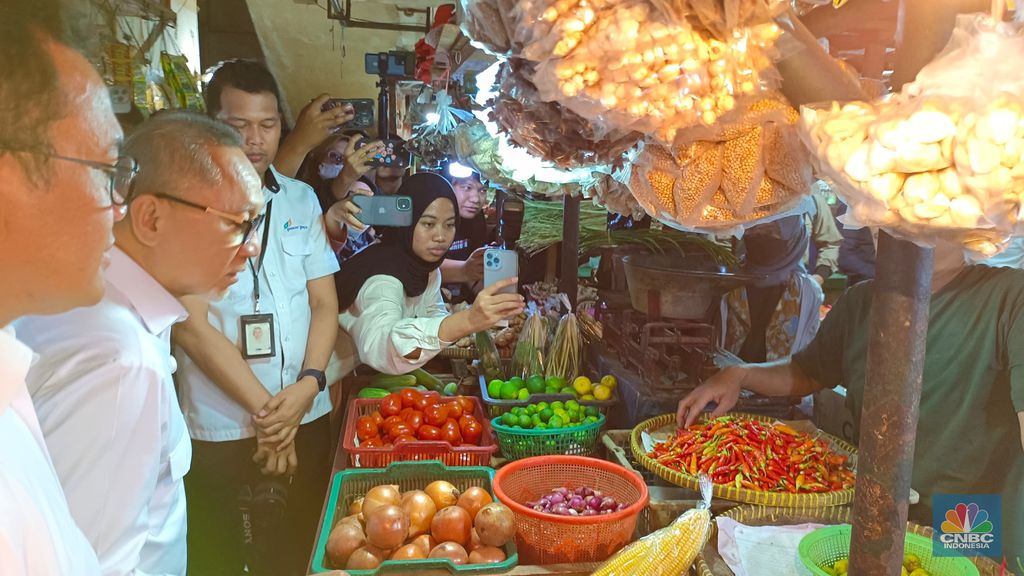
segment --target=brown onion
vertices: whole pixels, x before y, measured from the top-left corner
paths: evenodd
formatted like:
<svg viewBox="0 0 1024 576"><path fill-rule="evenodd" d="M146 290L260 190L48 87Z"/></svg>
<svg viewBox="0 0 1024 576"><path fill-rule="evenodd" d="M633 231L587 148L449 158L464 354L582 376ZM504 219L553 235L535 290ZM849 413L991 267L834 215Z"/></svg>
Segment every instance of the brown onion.
<svg viewBox="0 0 1024 576"><path fill-rule="evenodd" d="M454 485L446 481L440 480L430 483L424 490L434 502L437 509L440 510L450 506L456 505L460 494Z"/></svg>
<svg viewBox="0 0 1024 576"><path fill-rule="evenodd" d="M402 498L401 507L409 520L409 537L415 537L429 532L432 520L437 510L435 503L425 492L417 490L405 492Z"/></svg>
<svg viewBox="0 0 1024 576"><path fill-rule="evenodd" d="M399 548L405 542L409 528L409 520L399 506L384 506L376 509L367 516L365 533L369 543L384 550L393 550Z"/></svg>
<svg viewBox="0 0 1024 576"><path fill-rule="evenodd" d="M325 549L327 557L333 566L344 567L355 550L366 545L366 538L361 526L357 523L341 521L330 532Z"/></svg>
<svg viewBox="0 0 1024 576"><path fill-rule="evenodd" d="M428 558L427 557L428 552L424 551L420 546L410 543L398 548L389 558L389 560L415 560Z"/></svg>
<svg viewBox="0 0 1024 576"><path fill-rule="evenodd" d="M429 554L428 558L443 558L451 560L455 565L465 565L468 561L468 555L464 548L460 544L453 542L443 542L434 548Z"/></svg>
<svg viewBox="0 0 1024 576"><path fill-rule="evenodd" d="M365 520L361 513L347 516L341 519L338 523L346 522L350 522L355 524L362 528Z"/></svg>
<svg viewBox="0 0 1024 576"><path fill-rule="evenodd" d="M361 511L365 518L376 509L383 506L391 505L396 506L400 505L401 500L401 496L397 485L380 485L372 488L368 491L362 502Z"/></svg>
<svg viewBox="0 0 1024 576"><path fill-rule="evenodd" d="M472 526L472 522L467 511L457 506L450 506L441 510L435 514L431 524L431 533L438 542L454 542L464 547L469 544Z"/></svg>
<svg viewBox="0 0 1024 576"><path fill-rule="evenodd" d="M502 549L495 547L487 546L483 546L469 553L469 564L493 564L502 562L506 559L506 555Z"/></svg>
<svg viewBox="0 0 1024 576"><path fill-rule="evenodd" d="M478 548L484 545L480 542L478 533L474 527L471 531L470 543L467 549L467 551L471 552L477 548Z"/></svg>
<svg viewBox="0 0 1024 576"><path fill-rule="evenodd" d="M372 546L364 546L354 551L350 557L346 565L346 569L357 570L366 570L373 569L380 565L386 557L384 552Z"/></svg>
<svg viewBox="0 0 1024 576"><path fill-rule="evenodd" d="M419 546L423 551L424 555L427 555L437 545L437 541L429 534L423 534L413 539L410 543Z"/></svg>
<svg viewBox="0 0 1024 576"><path fill-rule="evenodd" d="M482 508L475 519L475 527L479 535L481 543L488 546L502 547L514 538L516 534L515 516L510 509L499 503L491 503Z"/></svg>
<svg viewBox="0 0 1024 576"><path fill-rule="evenodd" d="M352 502L349 506L348 510L350 515L353 515L361 513L363 504L364 498L358 498Z"/></svg>
<svg viewBox="0 0 1024 576"><path fill-rule="evenodd" d="M475 520L475 518L480 509L493 501L489 493L483 488L474 486L468 489L460 495L457 501L457 505L465 509L470 515L471 519Z"/></svg>

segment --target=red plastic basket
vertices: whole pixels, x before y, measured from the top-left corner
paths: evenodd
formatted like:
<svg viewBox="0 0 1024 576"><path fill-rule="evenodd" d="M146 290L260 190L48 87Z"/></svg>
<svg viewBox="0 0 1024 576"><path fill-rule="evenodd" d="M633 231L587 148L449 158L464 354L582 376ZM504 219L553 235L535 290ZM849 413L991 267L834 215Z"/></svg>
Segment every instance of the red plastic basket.
<svg viewBox="0 0 1024 576"><path fill-rule="evenodd" d="M624 468L606 461L580 456L543 456L523 459L508 464L497 471L492 485L496 498L511 509L515 515L517 527L517 546L522 564L545 564L604 561L631 541L640 512L646 507L649 498L647 486L638 476ZM603 492L621 503L631 503L624 510L607 515L591 516L559 516L538 512L525 506L525 502L537 500L555 488L565 486L573 489L584 485Z"/></svg>
<svg viewBox="0 0 1024 576"><path fill-rule="evenodd" d="M479 399L470 397L474 404L473 416L482 424L481 446L463 446L453 447L450 443L443 441L425 441L407 442L392 447L371 448L359 447L356 443L356 424L359 417L370 414L379 409L382 399L378 398L352 398L347 408L343 438L343 446L349 456L351 466L363 468L385 468L390 462L409 461L438 460L448 466L489 466L491 457L498 448L489 420L484 414Z"/></svg>

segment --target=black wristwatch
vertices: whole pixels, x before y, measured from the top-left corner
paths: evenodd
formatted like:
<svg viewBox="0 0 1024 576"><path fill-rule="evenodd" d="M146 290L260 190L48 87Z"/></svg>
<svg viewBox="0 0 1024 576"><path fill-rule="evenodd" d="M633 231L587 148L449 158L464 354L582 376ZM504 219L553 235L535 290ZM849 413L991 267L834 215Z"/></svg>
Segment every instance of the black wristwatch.
<svg viewBox="0 0 1024 576"><path fill-rule="evenodd" d="M311 376L316 379L318 387L321 392L325 390L327 386L325 371L314 369L307 369L302 371L299 375L300 380L307 376Z"/></svg>

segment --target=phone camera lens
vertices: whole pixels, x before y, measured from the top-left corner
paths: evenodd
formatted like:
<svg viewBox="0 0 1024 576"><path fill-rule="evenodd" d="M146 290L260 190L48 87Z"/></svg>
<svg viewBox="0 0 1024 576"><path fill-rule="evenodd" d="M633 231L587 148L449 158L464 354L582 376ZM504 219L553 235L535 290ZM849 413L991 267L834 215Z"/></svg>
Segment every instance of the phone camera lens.
<svg viewBox="0 0 1024 576"><path fill-rule="evenodd" d="M411 208L411 199L399 199L397 205L400 210L407 210Z"/></svg>

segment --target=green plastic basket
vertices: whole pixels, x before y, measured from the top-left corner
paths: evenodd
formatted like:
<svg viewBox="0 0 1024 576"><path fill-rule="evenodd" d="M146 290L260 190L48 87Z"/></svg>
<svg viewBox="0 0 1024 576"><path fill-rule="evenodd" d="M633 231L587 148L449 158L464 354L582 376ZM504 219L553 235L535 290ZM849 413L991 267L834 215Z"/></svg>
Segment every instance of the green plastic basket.
<svg viewBox="0 0 1024 576"><path fill-rule="evenodd" d="M804 566L815 576L830 576L823 567L830 567L840 560L848 558L851 538L851 526L846 524L820 528L806 535L800 542L798 549L799 557ZM947 557L932 556L933 544L931 539L908 532L905 536L905 554L913 554L920 559L922 567L932 576L979 576L979 570L972 562L963 556Z"/></svg>
<svg viewBox="0 0 1024 576"><path fill-rule="evenodd" d="M513 428L500 423L500 416L491 420L491 426L497 436L499 446L505 458L513 460L536 456L561 455L589 456L594 452L600 432L606 421L604 414L598 414L598 421L566 428L538 430Z"/></svg>
<svg viewBox="0 0 1024 576"><path fill-rule="evenodd" d="M348 469L336 473L332 479L327 510L317 538L312 565L313 573L323 573L342 568L330 566L325 553L326 543L331 530L337 521L346 516L349 505L375 486L382 484L397 484L402 492L414 489L422 489L435 480L447 480L462 492L471 487L484 487L495 500L492 485L494 470L486 467L448 467L437 461L401 461L392 463L385 469ZM497 564L457 565L448 560L437 559L386 561L374 570L346 570L351 576L374 576L392 574L408 574L426 571L446 570L455 575L468 574L495 574L508 571L518 564L518 555L514 541L505 546L506 560Z"/></svg>

